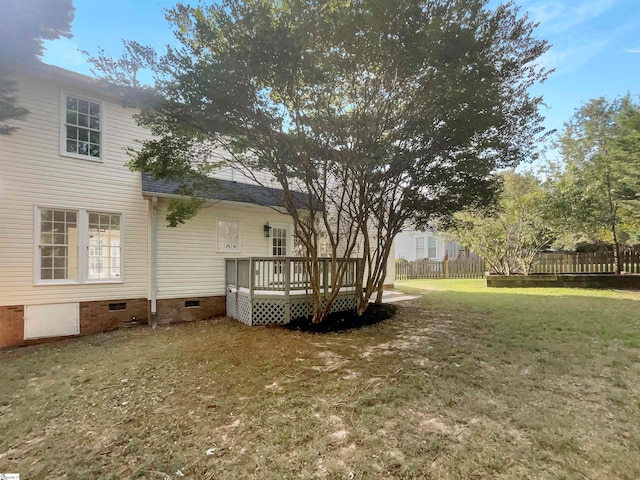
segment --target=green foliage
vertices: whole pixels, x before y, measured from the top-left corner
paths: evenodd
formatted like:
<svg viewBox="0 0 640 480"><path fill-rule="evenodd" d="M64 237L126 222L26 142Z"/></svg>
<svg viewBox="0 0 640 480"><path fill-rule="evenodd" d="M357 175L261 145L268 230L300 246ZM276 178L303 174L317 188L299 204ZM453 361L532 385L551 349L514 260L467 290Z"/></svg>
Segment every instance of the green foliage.
<svg viewBox="0 0 640 480"><path fill-rule="evenodd" d="M174 198L169 201L167 219L169 227L175 227L180 224L184 223L186 219L192 218L202 207L204 203L204 200L196 197L192 197L188 198Z"/></svg>
<svg viewBox="0 0 640 480"><path fill-rule="evenodd" d="M562 219L576 239L613 244L615 253L624 245L632 242L640 227L640 181L638 175L640 164L638 153L640 146L640 127L638 106L628 96L611 101L603 98L591 100L577 110L571 120L567 122L557 142L563 161L551 169L550 185L553 191L553 202L549 205L557 218Z"/></svg>
<svg viewBox="0 0 640 480"><path fill-rule="evenodd" d="M534 26L512 3L489 9L486 0L404 0L344 1L294 0L289 2L224 0L214 5L191 7L180 4L166 14L181 45L160 56L131 42L124 58L115 61L103 53L92 62L108 79L137 88L135 72L144 67L155 72L155 96L143 95L139 123L149 128L156 138L143 143L131 166L161 178L179 179L187 186L193 177L193 166L208 162L211 157L193 154L194 145L201 144L218 148L226 160L251 179L259 170L274 178L285 193L287 212L293 217L298 238L311 257L318 254L320 233L325 234L333 256L351 256L360 235L370 276L362 301L382 282L392 240L410 218L420 223L450 216L462 208L486 206L494 201L497 185L493 171L532 156L540 132L539 98L530 96L527 89L548 73L534 63L549 45L532 37ZM304 214L292 199L295 191L309 194ZM190 210L173 211L175 222ZM317 212L318 199L325 211Z"/></svg>
<svg viewBox="0 0 640 480"><path fill-rule="evenodd" d="M484 0L443 1L385 0L365 3L304 1L282 2L228 0L216 5L192 7L179 4L167 14L181 45L160 58L131 41L127 57L115 62L102 52L93 62L113 81L135 85L131 72L147 67L155 72L157 93L166 100L145 107L139 121L157 135L182 144L205 140L214 142L249 169L264 169L284 184L305 183L309 178L344 174L345 169L368 173L367 182L379 184L382 177L402 178L401 190L406 198L401 207L425 221L435 215L447 215L470 203L485 204L492 201L495 185L491 172L497 167L511 165L532 152L540 118L537 109L541 99L528 96L527 87L547 74L531 65L547 48L547 44L531 38L532 24L510 4L489 11ZM180 149L158 149L158 141L145 142L139 155L146 161L133 163L138 168L161 176L190 169Z"/></svg>
<svg viewBox="0 0 640 480"><path fill-rule="evenodd" d="M72 0L3 0L0 18L0 81L0 135L9 134L16 128L7 123L9 120L23 119L29 111L17 105L15 94L15 83L10 79L10 75L18 65L27 64L36 60L43 52L43 40L52 40L61 37L71 38L70 30L74 12Z"/></svg>
<svg viewBox="0 0 640 480"><path fill-rule="evenodd" d="M548 214L549 195L538 179L531 173L519 174L512 171L502 173L503 185L496 210L487 212L476 210L461 212L456 215L456 221L447 233L459 243L466 246L484 258L494 273L505 275L516 273L528 274L535 256L541 249L549 245L557 234L554 223Z"/></svg>

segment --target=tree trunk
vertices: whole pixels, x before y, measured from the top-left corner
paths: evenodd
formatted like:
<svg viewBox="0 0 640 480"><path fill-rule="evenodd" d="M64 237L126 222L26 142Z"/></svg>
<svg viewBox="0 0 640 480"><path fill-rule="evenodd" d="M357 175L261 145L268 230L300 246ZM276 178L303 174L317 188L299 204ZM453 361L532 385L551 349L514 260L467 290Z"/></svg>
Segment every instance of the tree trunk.
<svg viewBox="0 0 640 480"><path fill-rule="evenodd" d="M615 273L619 275L622 270L622 266L620 254L620 250L618 241L616 225L614 224L612 227L613 247Z"/></svg>

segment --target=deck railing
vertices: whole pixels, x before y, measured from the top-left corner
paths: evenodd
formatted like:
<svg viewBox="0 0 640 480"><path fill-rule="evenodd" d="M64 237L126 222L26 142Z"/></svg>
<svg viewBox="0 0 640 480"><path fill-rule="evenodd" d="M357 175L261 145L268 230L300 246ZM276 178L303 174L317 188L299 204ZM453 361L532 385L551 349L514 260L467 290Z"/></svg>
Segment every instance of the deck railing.
<svg viewBox="0 0 640 480"><path fill-rule="evenodd" d="M293 291L303 291L311 289L309 270L311 259L300 257L251 257L247 258L225 258L226 282L227 287L243 288L248 289L251 294L256 291L263 293L278 293L283 292L287 294ZM335 276L342 272L342 281L337 283L343 287L355 287L359 258L334 260L330 258L319 258L320 276L320 286L326 293L335 283Z"/></svg>

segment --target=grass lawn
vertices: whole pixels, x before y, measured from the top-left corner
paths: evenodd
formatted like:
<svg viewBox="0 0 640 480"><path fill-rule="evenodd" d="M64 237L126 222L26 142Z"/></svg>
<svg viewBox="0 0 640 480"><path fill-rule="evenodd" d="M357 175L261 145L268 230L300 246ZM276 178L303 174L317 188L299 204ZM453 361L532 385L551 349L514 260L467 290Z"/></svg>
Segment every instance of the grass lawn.
<svg viewBox="0 0 640 480"><path fill-rule="evenodd" d="M422 293L421 299L403 304L396 318L377 325L339 334L313 335L273 328L251 328L227 319L152 329L140 328L0 352L0 472L20 472L23 479L155 478L222 479L634 479L640 478L640 292L551 289L486 289L482 280L398 281L401 290Z"/></svg>

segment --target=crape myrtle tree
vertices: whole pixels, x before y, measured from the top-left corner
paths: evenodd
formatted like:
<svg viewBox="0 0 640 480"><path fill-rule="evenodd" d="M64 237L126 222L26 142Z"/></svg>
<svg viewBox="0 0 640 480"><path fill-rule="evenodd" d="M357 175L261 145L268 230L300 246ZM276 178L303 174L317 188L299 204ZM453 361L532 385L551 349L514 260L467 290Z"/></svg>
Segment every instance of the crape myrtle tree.
<svg viewBox="0 0 640 480"><path fill-rule="evenodd" d="M542 182L533 173L519 173L509 170L501 173L503 181L497 204L494 209L473 209L457 212L447 232L454 240L480 255L487 263L491 272L502 275L521 274L529 275L536 255L544 248L548 247L564 230L563 222L557 222L549 208L550 194L547 184Z"/></svg>
<svg viewBox="0 0 640 480"><path fill-rule="evenodd" d="M43 41L56 39L62 37L71 37L70 30L74 14L74 9L71 0L0 0L0 135L10 134L15 128L8 121L22 119L28 114L28 110L18 105L15 96L15 82L10 78L12 73L21 65L36 62L43 52Z"/></svg>
<svg viewBox="0 0 640 480"><path fill-rule="evenodd" d="M214 164L223 159L260 183L264 173L275 179L285 194L285 211L293 217L297 239L306 251L314 301L314 321L325 319L333 299L323 302L320 290L320 244L327 245L337 280L332 291L337 293L343 281L345 260L361 247L365 256L358 272L359 312L363 311L371 295L377 291L379 301L393 238L410 219L425 223L436 217L447 217L460 208L491 204L499 182L492 172L529 156L540 130L539 98L528 95L529 86L545 79L547 72L535 62L549 46L533 37L534 25L511 3L490 10L486 0L245 0L224 0L214 5L191 7L179 4L167 13L179 44L162 55L127 42L129 61L115 61L104 53L93 61L107 79L136 78L126 68L135 71L141 64L155 72L154 91L147 90L138 121L156 136L143 144L130 165L157 177L185 179L185 189L203 172L204 158L191 155L195 145L209 145L222 155L206 157ZM176 208L175 224L188 219L198 208Z"/></svg>

